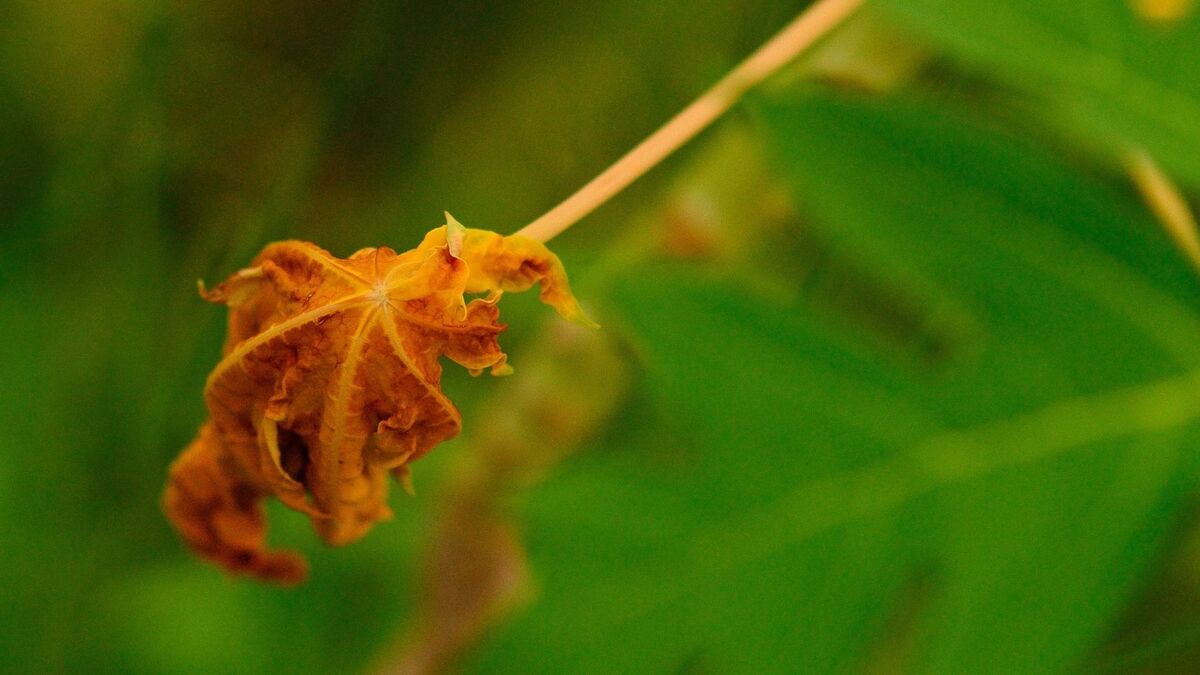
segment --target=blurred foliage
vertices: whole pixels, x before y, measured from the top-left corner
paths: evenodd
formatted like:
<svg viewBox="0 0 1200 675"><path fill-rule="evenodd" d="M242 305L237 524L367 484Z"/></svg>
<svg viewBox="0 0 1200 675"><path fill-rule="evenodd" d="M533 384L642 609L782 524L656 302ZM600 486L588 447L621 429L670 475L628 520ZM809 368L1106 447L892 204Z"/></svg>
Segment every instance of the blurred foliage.
<svg viewBox="0 0 1200 675"><path fill-rule="evenodd" d="M1200 478L1200 311L1196 277L1121 172L1126 152L1144 147L1193 199L1200 184L1200 9L1187 1L881 0L635 187L553 243L605 330L587 339L544 323L534 297L505 298L514 377L476 380L448 368L446 388L464 411L466 434L414 465L417 497L394 496L396 519L347 549L320 548L303 517L273 507L274 537L311 557L313 580L290 591L225 578L188 556L158 511L165 468L204 417L201 386L220 349L224 317L195 297L195 278L221 279L274 238L305 238L343 256L363 246L409 247L448 210L469 226L511 231L549 207L666 119L804 7L805 2L306 2L197 3L13 0L0 7L0 531L0 670L15 672L352 672L404 668L415 654L477 672L1194 672L1200 664L1200 540L1195 499Z"/></svg>

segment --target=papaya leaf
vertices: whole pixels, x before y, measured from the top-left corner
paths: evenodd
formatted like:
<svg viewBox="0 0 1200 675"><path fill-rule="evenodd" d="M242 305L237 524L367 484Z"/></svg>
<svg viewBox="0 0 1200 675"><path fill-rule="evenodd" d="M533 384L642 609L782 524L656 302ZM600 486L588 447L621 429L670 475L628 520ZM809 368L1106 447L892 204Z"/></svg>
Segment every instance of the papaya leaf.
<svg viewBox="0 0 1200 675"><path fill-rule="evenodd" d="M905 102L871 103L809 95L763 105L765 127L808 220L838 255L856 260L873 283L917 307L911 339L939 341L933 362L913 365L856 330L852 315L810 293L795 305L755 293L735 278L717 278L696 269L645 266L615 284L611 302L642 359L645 386L669 422L572 461L527 500L531 557L541 579L541 599L485 647L474 666L550 673L565 668L587 671L841 672L867 668L884 631L915 587L927 596L908 622L915 646L903 669L924 672L1057 672L1080 664L1128 599L1194 478L1194 444L1200 437L1200 323L1193 276L1131 194L1063 165L1026 143Z"/></svg>
<svg viewBox="0 0 1200 675"><path fill-rule="evenodd" d="M1200 183L1200 75L1200 15L1190 3L1163 3L1096 0L1087 4L1022 0L998 3L981 0L883 0L879 4L893 19L971 66L983 68L1005 82L1034 94L1049 121L1082 140L1117 152L1130 145L1143 146L1173 173L1192 184ZM1165 15L1152 9L1156 7L1178 6L1179 10Z"/></svg>

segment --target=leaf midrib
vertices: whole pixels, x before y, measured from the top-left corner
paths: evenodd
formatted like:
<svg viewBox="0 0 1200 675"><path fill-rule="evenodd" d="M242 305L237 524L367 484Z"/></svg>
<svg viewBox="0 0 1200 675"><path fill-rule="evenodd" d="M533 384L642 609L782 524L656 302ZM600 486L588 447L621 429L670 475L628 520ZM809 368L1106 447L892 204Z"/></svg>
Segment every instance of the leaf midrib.
<svg viewBox="0 0 1200 675"><path fill-rule="evenodd" d="M979 479L1018 466L1051 460L1079 447L1144 434L1182 429L1200 417L1200 369L1183 375L1056 401L1032 412L963 429L943 431L888 459L800 485L756 511L700 528L690 536L693 544L682 554L664 556L666 565L644 562L637 567L644 573L599 578L585 587L575 586L568 602L571 615L589 615L589 635L601 634L682 596L691 589L671 560L685 557L693 566L693 583L726 575L779 549L868 517L882 514L941 489ZM595 602L596 593L607 595L615 588L622 589L623 603ZM1020 451L984 454L978 452L1001 444ZM800 521L796 514L823 513L825 518ZM813 495L823 495L823 509L814 508ZM661 579L643 570L656 570Z"/></svg>

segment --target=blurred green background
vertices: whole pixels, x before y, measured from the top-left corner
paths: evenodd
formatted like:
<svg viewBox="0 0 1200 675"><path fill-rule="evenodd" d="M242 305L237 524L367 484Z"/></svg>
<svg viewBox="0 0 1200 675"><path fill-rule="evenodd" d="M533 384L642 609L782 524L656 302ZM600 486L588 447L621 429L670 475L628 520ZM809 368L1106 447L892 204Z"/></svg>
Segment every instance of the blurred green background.
<svg viewBox="0 0 1200 675"><path fill-rule="evenodd" d="M769 0L559 2L205 2L7 0L0 9L0 671L18 672L251 673L298 672L859 672L878 673L1195 672L1200 669L1200 297L1196 272L1143 203L1124 170L1130 151L1145 150L1194 199L1200 186L1200 11L1187 0L868 0L866 10L643 181L553 242L602 332L568 331L528 296L504 299L514 377L473 379L450 367L444 386L464 412L465 434L414 465L417 496L393 495L397 517L347 549L322 548L304 518L272 505L272 540L310 556L311 581L287 590L230 578L187 554L158 509L167 466L203 421L202 382L220 354L224 313L196 297L195 280L220 281L273 239L306 238L343 257L364 246L411 247L449 211L469 226L511 232L554 204L673 114L806 6Z"/></svg>

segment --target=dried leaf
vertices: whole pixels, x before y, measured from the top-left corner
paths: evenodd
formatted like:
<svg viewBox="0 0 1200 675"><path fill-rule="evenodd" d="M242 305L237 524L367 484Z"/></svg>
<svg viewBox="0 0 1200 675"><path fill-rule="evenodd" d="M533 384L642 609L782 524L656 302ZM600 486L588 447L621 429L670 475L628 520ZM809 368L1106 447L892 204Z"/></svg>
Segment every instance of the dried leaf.
<svg viewBox="0 0 1200 675"><path fill-rule="evenodd" d="M209 376L204 397L211 416L196 440L172 465L164 502L167 514L194 551L230 570L290 584L305 578L305 564L295 553L267 551L261 501L271 494L290 507L309 515L321 539L336 546L354 541L391 513L387 505L388 473L405 482L409 464L461 430L461 416L440 389L442 355L478 374L489 367L494 375L512 372L496 339L506 326L498 322L497 302L504 291L523 291L538 283L542 299L567 319L594 326L573 299L561 262L537 240L463 228L449 217L447 226L431 231L417 248L399 255L389 248L363 249L343 261L310 243L290 241L268 245L249 268L234 275L203 297L229 306L229 330L223 358ZM463 294L489 294L466 303Z"/></svg>

